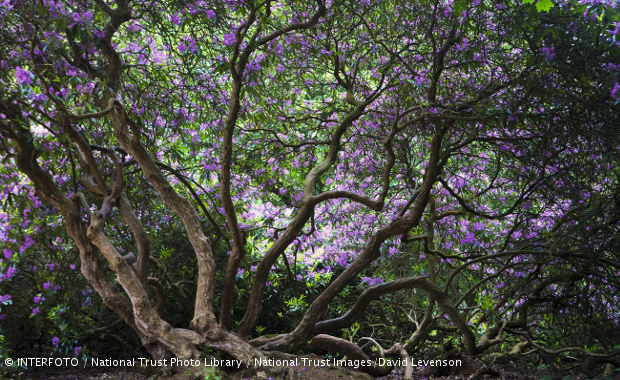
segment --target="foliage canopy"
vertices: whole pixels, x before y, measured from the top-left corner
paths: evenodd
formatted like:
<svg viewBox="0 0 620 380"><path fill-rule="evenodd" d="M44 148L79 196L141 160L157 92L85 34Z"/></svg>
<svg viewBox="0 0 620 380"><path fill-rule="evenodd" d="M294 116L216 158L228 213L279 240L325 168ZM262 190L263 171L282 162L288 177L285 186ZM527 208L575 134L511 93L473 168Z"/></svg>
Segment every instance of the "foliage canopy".
<svg viewBox="0 0 620 380"><path fill-rule="evenodd" d="M267 1L174 0L154 1L6 0L0 12L0 152L4 165L0 170L3 210L0 214L2 251L1 317L16 320L14 327L2 327L8 343L2 352L47 346L59 354L100 355L106 340L130 356L136 335L152 358L199 358L217 349L244 361L265 356L267 351L330 350L367 357L353 342L363 336L394 346L387 355L411 355L430 341L455 340L467 355L480 355L497 346L535 349L542 357L571 351L591 369L598 363L620 364L617 354L620 269L618 223L620 219L620 83L619 7L611 2L550 1L496 2L480 0L402 1ZM27 325L36 331L25 338L17 331ZM365 369L376 375L390 370L376 366ZM190 369L206 375L208 368Z"/></svg>

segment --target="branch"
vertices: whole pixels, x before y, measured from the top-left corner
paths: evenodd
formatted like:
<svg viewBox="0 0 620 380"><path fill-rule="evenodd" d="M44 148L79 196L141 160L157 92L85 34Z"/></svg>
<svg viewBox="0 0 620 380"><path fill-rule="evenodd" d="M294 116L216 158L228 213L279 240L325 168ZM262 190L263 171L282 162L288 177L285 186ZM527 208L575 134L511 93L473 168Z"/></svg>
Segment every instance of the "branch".
<svg viewBox="0 0 620 380"><path fill-rule="evenodd" d="M82 120L93 118L100 118L108 115L114 108L115 103L114 105L115 99L111 97L108 101L108 106L107 108L103 110L98 112L78 115L73 115L66 112L67 117L72 121L75 122Z"/></svg>
<svg viewBox="0 0 620 380"><path fill-rule="evenodd" d="M541 346L532 339L529 331L521 332L522 331L509 330L511 333L523 336L527 339L530 344L538 350L547 354L554 355L565 352L570 352L575 351L580 352L588 356L599 358L608 358L620 355L620 350L609 354L599 354L590 352L580 347L572 347L555 350L546 349Z"/></svg>
<svg viewBox="0 0 620 380"><path fill-rule="evenodd" d="M467 205L465 201L452 189L444 179L440 177L439 180L447 191L454 197L465 210L475 215L491 220L500 219L512 214L519 204L523 201L527 194L534 190L535 184L532 184L528 190L522 193L520 197L515 202L507 211L501 214L495 215L489 215L478 211Z"/></svg>
<svg viewBox="0 0 620 380"><path fill-rule="evenodd" d="M291 31L298 30L303 30L308 29L312 27L317 24L319 19L325 14L327 10L323 1L321 0L316 0L319 8L310 20L304 23L300 23L292 24L284 28L278 30L256 41L257 46L263 45L280 36Z"/></svg>
<svg viewBox="0 0 620 380"><path fill-rule="evenodd" d="M230 249L229 237L224 234L220 228L218 223L214 219L207 209L204 203L195 190L191 185L185 176L176 170L169 166L161 162L157 161L157 165L162 168L168 171L177 177L185 186L190 192L209 221L214 227L215 231L224 241L229 249Z"/></svg>
<svg viewBox="0 0 620 380"><path fill-rule="evenodd" d="M92 213L90 207L87 202L85 197L83 193L79 192L73 195L73 199L80 199L83 206L86 210L89 222L92 218Z"/></svg>
<svg viewBox="0 0 620 380"><path fill-rule="evenodd" d="M373 301L377 300L382 296L386 294L405 289L414 288L419 288L429 293L430 298L436 301L442 310L449 315L451 319L459 328L465 337L468 352L473 352L475 345L475 339L470 329L461 318L459 313L450 302L445 293L441 289L424 277L410 277L372 286L361 294L355 304L346 314L341 317L317 323L314 327L312 333L316 335L330 331L342 329L349 327L362 316L367 306Z"/></svg>
<svg viewBox="0 0 620 380"><path fill-rule="evenodd" d="M159 317L163 319L165 315L164 306L165 308L165 294L162 286L158 279L154 277L148 277L148 285L154 288L156 293L156 297L157 301L156 306L157 313Z"/></svg>
<svg viewBox="0 0 620 380"><path fill-rule="evenodd" d="M374 362L363 352L359 346L345 339L335 337L328 335L323 334L315 336L310 342L304 342L300 348L306 350L325 350L334 351L345 355L347 359L364 361L362 363L371 363L371 366L360 366L359 370L375 376L383 376L391 372L393 367L380 367Z"/></svg>
<svg viewBox="0 0 620 380"><path fill-rule="evenodd" d="M322 193L318 195L313 198L313 207L324 201L334 199L348 199L365 205L371 209L375 211L381 211L384 205L383 200L380 199L376 201L371 200L371 199L361 195L347 191L336 190Z"/></svg>

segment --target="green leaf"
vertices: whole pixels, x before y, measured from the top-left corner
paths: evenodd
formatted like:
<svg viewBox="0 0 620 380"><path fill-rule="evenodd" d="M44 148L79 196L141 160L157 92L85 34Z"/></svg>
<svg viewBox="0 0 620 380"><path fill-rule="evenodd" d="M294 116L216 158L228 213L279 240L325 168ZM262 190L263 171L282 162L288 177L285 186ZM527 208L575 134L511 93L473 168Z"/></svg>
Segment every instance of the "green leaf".
<svg viewBox="0 0 620 380"><path fill-rule="evenodd" d="M536 3L536 7L538 11L539 12L544 11L548 12L554 5L551 0L540 0Z"/></svg>
<svg viewBox="0 0 620 380"><path fill-rule="evenodd" d="M534 0L523 0L523 4L533 4L534 2Z"/></svg>
<svg viewBox="0 0 620 380"><path fill-rule="evenodd" d="M38 10L39 15L42 17L47 13L47 8L44 7L42 2L38 2L37 8Z"/></svg>
<svg viewBox="0 0 620 380"><path fill-rule="evenodd" d="M76 38L77 38L80 36L81 32L80 26L77 22L72 28L71 32L73 37Z"/></svg>

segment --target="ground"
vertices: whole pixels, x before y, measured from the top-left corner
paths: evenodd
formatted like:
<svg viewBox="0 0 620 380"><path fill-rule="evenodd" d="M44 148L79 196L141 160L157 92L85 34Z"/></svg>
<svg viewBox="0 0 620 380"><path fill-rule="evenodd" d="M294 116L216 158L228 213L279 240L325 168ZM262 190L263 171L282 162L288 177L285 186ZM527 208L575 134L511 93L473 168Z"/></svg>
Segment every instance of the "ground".
<svg viewBox="0 0 620 380"><path fill-rule="evenodd" d="M153 376L146 375L126 369L96 368L35 368L12 376L13 379L28 380L156 380ZM271 378L274 380L403 380L404 368L396 368L389 375L381 377L371 377L352 368L329 366L315 366L309 365L303 366L300 362L298 366L288 367L288 373ZM564 375L552 372L542 371L522 365L514 364L503 366L490 365L497 371L495 375L482 375L478 380L500 379L505 380L580 380L591 379L620 380L620 375L613 378L591 377L580 375ZM227 380L268 380L269 376L265 372L245 371L234 371L227 374ZM424 376L423 369L416 369L413 376L413 380L463 380L468 379L470 375L460 376ZM177 374L161 380L193 380L189 375ZM321 357L312 354L301 356L310 359L321 359ZM487 367L487 363L481 362L482 367ZM1 375L0 380L4 380Z"/></svg>

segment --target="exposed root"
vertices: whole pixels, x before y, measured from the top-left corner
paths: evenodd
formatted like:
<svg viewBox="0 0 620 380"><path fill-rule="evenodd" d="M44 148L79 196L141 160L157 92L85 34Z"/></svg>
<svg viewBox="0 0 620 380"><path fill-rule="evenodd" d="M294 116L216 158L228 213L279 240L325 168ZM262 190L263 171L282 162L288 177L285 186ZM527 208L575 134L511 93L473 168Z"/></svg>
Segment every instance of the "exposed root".
<svg viewBox="0 0 620 380"><path fill-rule="evenodd" d="M312 341L303 344L300 348L306 350L325 350L334 351L346 355L347 359L354 360L359 360L361 364L362 362L370 365L360 366L359 370L374 376L383 376L391 372L393 367L384 366L380 366L366 355L359 346L347 340L323 334L319 334L312 339Z"/></svg>
<svg viewBox="0 0 620 380"><path fill-rule="evenodd" d="M501 376L500 375L499 371L493 368L487 367L480 369L470 376L469 376L468 380L475 380L482 379L483 375L488 374L497 377Z"/></svg>
<svg viewBox="0 0 620 380"><path fill-rule="evenodd" d="M401 363L405 363L405 367L404 380L411 380L413 375L413 368L412 364L409 360L409 356L405 348L401 344L397 343L392 346L389 350L385 351L383 349L375 340L371 338L366 337L360 339L360 341L367 340L375 344L379 350L379 354L381 358L392 357L398 357L401 359Z"/></svg>

